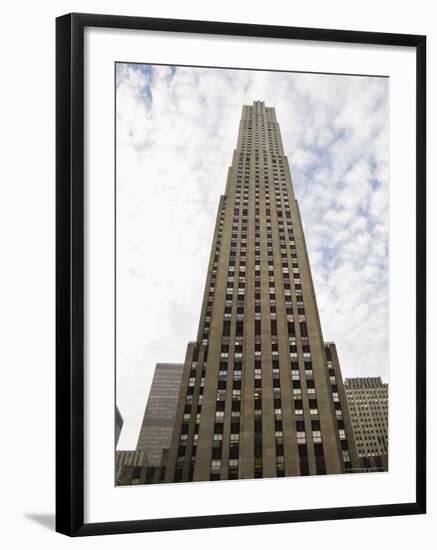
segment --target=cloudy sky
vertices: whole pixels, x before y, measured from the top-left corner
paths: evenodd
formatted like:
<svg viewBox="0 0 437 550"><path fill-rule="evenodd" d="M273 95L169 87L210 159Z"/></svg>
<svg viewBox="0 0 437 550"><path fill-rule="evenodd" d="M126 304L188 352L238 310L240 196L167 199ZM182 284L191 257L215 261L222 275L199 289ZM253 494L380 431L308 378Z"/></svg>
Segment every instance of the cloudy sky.
<svg viewBox="0 0 437 550"><path fill-rule="evenodd" d="M236 143L242 105L261 100L275 108L291 170L295 192L300 206L325 340L336 341L343 377L362 376L381 376L387 382L388 264L388 82L385 78L161 66L117 64L116 79L117 143L117 402L125 421L118 449L135 447L154 368L157 362L183 362L187 343L195 338L219 197L224 191L227 172Z"/></svg>

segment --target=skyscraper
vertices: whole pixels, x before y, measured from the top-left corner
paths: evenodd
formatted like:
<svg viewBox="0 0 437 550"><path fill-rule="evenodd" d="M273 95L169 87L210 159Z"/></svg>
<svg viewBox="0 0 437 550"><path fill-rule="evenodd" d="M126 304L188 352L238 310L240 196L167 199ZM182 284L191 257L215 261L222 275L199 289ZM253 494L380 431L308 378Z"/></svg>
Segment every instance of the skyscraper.
<svg viewBox="0 0 437 550"><path fill-rule="evenodd" d="M184 365L176 363L158 363L156 366L141 427L136 450L145 452L148 462L152 466L159 466L161 462L161 456L164 449L168 449L172 433L175 417L177 400L179 395L182 375Z"/></svg>
<svg viewBox="0 0 437 550"><path fill-rule="evenodd" d="M362 468L374 470L388 470L388 384L382 382L381 377L367 377L365 378L347 378L344 384L348 401L352 425L356 442L357 450Z"/></svg>
<svg viewBox="0 0 437 550"><path fill-rule="evenodd" d="M236 149L228 172L225 193L220 199L196 341L188 344L165 477L165 481L191 481L344 473L354 471L359 466L341 375L332 380L322 333L300 215L274 109L258 101L243 107Z"/></svg>

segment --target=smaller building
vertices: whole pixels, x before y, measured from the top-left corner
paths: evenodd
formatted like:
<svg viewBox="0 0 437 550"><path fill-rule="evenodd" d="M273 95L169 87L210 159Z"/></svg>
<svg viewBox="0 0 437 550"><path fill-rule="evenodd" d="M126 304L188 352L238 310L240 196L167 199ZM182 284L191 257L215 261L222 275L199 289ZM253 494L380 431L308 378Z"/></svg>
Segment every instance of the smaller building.
<svg viewBox="0 0 437 550"><path fill-rule="evenodd" d="M173 428L175 420L177 401L179 394L184 364L174 363L157 363L155 369L154 376L151 385L137 444L137 450L143 450L147 455L150 466L161 467L161 457L163 450L169 447Z"/></svg>
<svg viewBox="0 0 437 550"><path fill-rule="evenodd" d="M164 482L168 453L168 449L164 449L161 456L161 461L159 466L151 465L147 462L147 459L141 460L141 455L145 456L143 451L123 451L126 453L133 453L134 460L129 460L122 465L118 470L117 485L123 486L128 485L151 484Z"/></svg>
<svg viewBox="0 0 437 550"><path fill-rule="evenodd" d="M346 378L344 385L349 406L350 416L353 428L358 454L363 471L388 471L388 383L383 383L381 377L365 377L361 378Z"/></svg>
<svg viewBox="0 0 437 550"><path fill-rule="evenodd" d="M122 450L116 451L115 462L115 475L116 483L118 486L121 477L122 477L124 469L127 467L136 468L147 468L148 464L148 460L146 455L144 451L132 450Z"/></svg>

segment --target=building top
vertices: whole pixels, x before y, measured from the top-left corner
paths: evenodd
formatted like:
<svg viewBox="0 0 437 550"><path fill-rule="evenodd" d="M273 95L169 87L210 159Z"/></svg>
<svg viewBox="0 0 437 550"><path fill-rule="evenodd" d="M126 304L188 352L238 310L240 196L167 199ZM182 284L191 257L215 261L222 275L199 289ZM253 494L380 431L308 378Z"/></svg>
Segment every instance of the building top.
<svg viewBox="0 0 437 550"><path fill-rule="evenodd" d="M383 388L388 385L382 381L381 377L357 377L355 378L345 378L344 385L346 390L359 389L374 389Z"/></svg>

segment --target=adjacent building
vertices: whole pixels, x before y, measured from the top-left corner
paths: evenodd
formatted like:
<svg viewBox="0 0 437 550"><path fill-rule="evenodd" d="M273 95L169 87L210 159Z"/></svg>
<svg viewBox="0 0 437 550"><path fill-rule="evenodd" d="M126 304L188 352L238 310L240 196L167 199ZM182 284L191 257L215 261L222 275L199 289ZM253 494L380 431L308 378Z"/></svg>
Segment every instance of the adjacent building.
<svg viewBox="0 0 437 550"><path fill-rule="evenodd" d="M344 385L347 397L356 444L361 467L365 470L372 471L386 471L388 467L388 384L382 382L381 377L366 377L364 378L346 378Z"/></svg>
<svg viewBox="0 0 437 550"><path fill-rule="evenodd" d="M133 485L142 484L163 483L165 474L168 449L164 449L162 453L161 464L157 466L149 464L147 457L143 451L120 451L123 456L117 457L116 472L116 485Z"/></svg>
<svg viewBox="0 0 437 550"><path fill-rule="evenodd" d="M115 472L116 484L120 484L120 479L124 474L125 471L135 471L134 469L136 468L136 475L139 475L139 473L143 468L147 468L148 464L147 456L144 451L128 450L122 450L120 451L116 451L115 456Z"/></svg>
<svg viewBox="0 0 437 550"><path fill-rule="evenodd" d="M188 344L177 401L176 416L164 477L166 482L261 478L354 472L360 467L335 345L324 343L301 219L274 109L257 100L251 105L243 106L237 144L228 173L224 195L220 198L196 342ZM139 448L146 449L150 460L157 458L160 441L152 444L157 453L152 455L148 446L148 429L140 435ZM165 392L159 392L152 424L156 424L165 410L160 404Z"/></svg>
<svg viewBox="0 0 437 550"><path fill-rule="evenodd" d="M144 415L137 444L137 450L145 452L147 456L149 465L157 467L161 466L161 461L163 450L169 448L175 419L177 400L179 395L182 375L184 365L177 363L158 363L156 366Z"/></svg>

